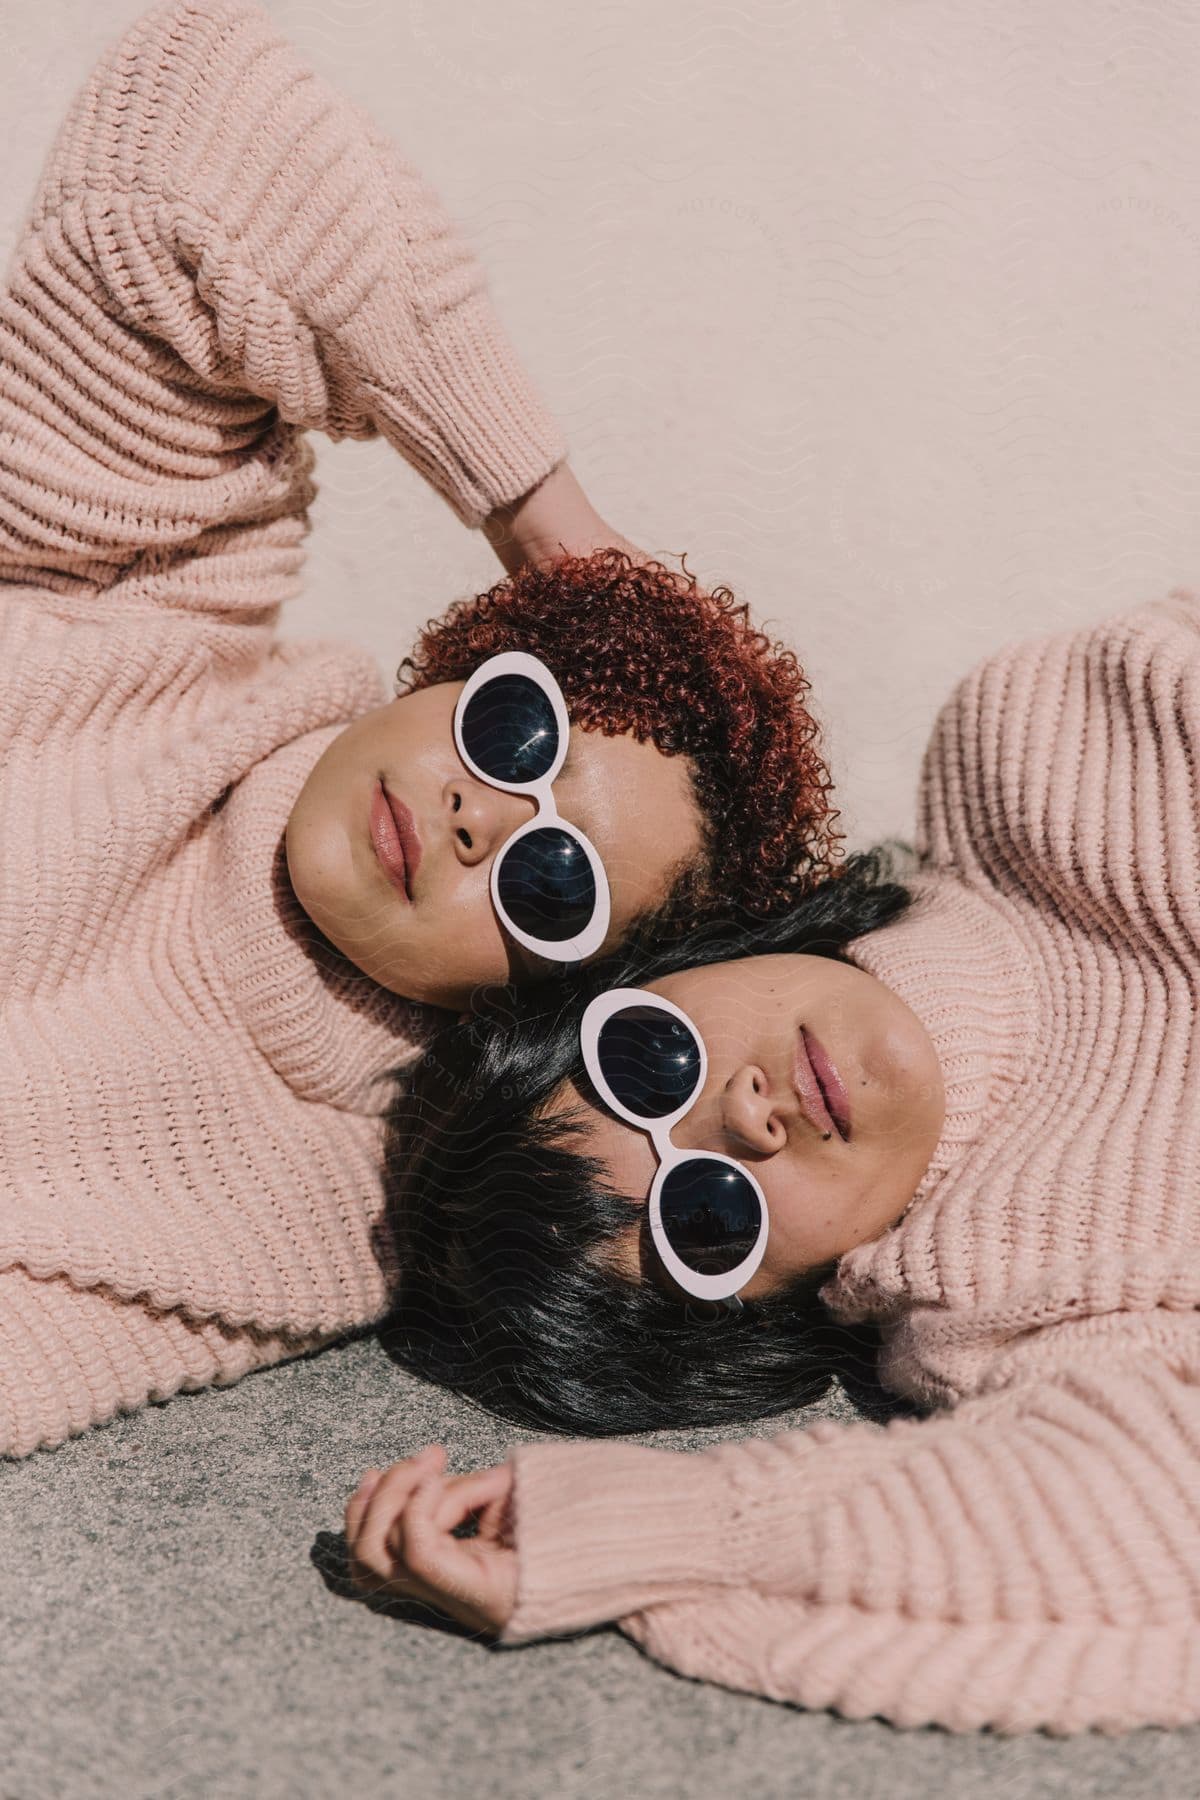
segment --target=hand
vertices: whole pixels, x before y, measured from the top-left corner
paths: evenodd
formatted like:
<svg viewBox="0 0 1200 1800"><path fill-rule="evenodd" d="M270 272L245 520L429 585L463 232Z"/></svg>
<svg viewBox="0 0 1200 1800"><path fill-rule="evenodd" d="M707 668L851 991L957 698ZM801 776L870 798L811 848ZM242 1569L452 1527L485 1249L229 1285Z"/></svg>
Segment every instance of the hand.
<svg viewBox="0 0 1200 1800"><path fill-rule="evenodd" d="M437 1608L475 1631L496 1634L505 1627L515 1607L517 1568L510 1518L513 1468L508 1464L447 1478L445 1447L435 1444L381 1472L370 1468L346 1504L345 1525L353 1584L363 1593L412 1598ZM474 1516L479 1520L476 1537L455 1538L453 1529Z"/></svg>
<svg viewBox="0 0 1200 1800"><path fill-rule="evenodd" d="M527 495L489 515L481 528L510 576L529 563L546 567L566 554L584 556L597 549L612 546L625 552L639 565L652 560L650 556L612 528L594 508L567 463L561 463Z"/></svg>

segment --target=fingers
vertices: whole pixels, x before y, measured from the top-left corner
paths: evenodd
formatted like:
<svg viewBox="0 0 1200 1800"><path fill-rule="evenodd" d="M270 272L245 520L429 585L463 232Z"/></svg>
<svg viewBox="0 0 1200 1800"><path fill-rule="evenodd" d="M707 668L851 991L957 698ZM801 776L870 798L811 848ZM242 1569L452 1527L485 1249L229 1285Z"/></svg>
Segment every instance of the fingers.
<svg viewBox="0 0 1200 1800"><path fill-rule="evenodd" d="M428 1446L416 1456L398 1461L380 1476L370 1470L346 1506L346 1534L354 1566L351 1571L357 1585L369 1587L390 1580L397 1572L397 1563L404 1558L403 1540L389 1542L393 1526L402 1519L405 1505L418 1483L444 1471L446 1454L443 1446Z"/></svg>
<svg viewBox="0 0 1200 1800"><path fill-rule="evenodd" d="M345 1538L351 1554L351 1576L360 1592L410 1596L433 1605L476 1632L502 1631L516 1603L516 1552L501 1539L514 1480L510 1462L446 1479L446 1453L442 1444L433 1444L382 1472L369 1468L345 1505ZM480 1519L476 1537L452 1537L469 1517Z"/></svg>
<svg viewBox="0 0 1200 1800"><path fill-rule="evenodd" d="M511 1470L508 1463L450 1478L442 1488L433 1514L435 1527L439 1532L450 1533L474 1514L494 1512L498 1503L507 1499L511 1484Z"/></svg>
<svg viewBox="0 0 1200 1800"><path fill-rule="evenodd" d="M508 1463L447 1479L445 1474L446 1454L443 1446L429 1446L417 1456L398 1462L383 1473L369 1469L346 1504L346 1532L354 1584L363 1592L405 1595L427 1602L479 1632L502 1630L516 1602L516 1552L501 1538L512 1490L512 1466ZM459 1539L451 1534L473 1515L479 1519L477 1536Z"/></svg>
<svg viewBox="0 0 1200 1800"><path fill-rule="evenodd" d="M505 1623L512 1606L507 1590L516 1584L502 1565L514 1561L513 1552L477 1539L452 1537L453 1527L498 1494L497 1470L490 1469L454 1479L448 1484L424 1483L413 1490L404 1511L404 1562L411 1579L442 1609L474 1629L495 1630Z"/></svg>
<svg viewBox="0 0 1200 1800"><path fill-rule="evenodd" d="M381 1476L381 1472L377 1469L372 1468L365 1471L357 1489L349 1496L345 1509L345 1528L348 1545L353 1548L367 1504L373 1491Z"/></svg>

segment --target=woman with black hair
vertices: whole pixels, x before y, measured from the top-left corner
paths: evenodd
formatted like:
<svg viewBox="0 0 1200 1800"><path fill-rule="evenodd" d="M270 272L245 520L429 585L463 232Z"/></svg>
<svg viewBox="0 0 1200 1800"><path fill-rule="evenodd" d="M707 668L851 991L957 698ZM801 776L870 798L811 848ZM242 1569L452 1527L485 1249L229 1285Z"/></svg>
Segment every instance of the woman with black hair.
<svg viewBox="0 0 1200 1800"><path fill-rule="evenodd" d="M792 1407L826 1390L836 1350L860 1354L860 1334L839 1330L817 1298L837 1259L832 1247L768 1292L760 1275L756 1305L715 1332L713 1307L680 1294L649 1245L645 1206L634 1212L594 1136L607 1123L582 1070L579 1026L589 999L608 988L695 986L699 971L733 971L735 997L753 957L768 975L780 957L796 959L810 988L836 958L853 983L865 980L845 962L845 945L902 915L911 893L893 874L895 855L882 848L849 858L839 876L821 884L781 917L768 921L729 916L676 939L648 925L623 953L524 995L507 988L477 995L475 1011L440 1034L391 1109L388 1130L389 1209L405 1275L389 1336L409 1366L526 1425L591 1435L739 1421ZM616 1123L613 1143L646 1157L637 1135ZM626 1279L616 1268L621 1255L643 1268L647 1279ZM754 1167L769 1189L775 1184L761 1157ZM935 1107L940 1096L936 1068L928 1068ZM783 1158L774 1174L793 1180Z"/></svg>
<svg viewBox="0 0 1200 1800"><path fill-rule="evenodd" d="M524 1002L485 1031L471 1019L443 1038L395 1115L410 1154L430 1134L393 1206L405 1271L396 1324L417 1365L529 1423L593 1432L747 1418L796 1403L821 1378L821 1316L880 1329L879 1379L923 1416L834 1422L685 1455L627 1443L522 1444L500 1467L448 1478L440 1446L366 1476L346 1508L356 1580L424 1598L508 1643L614 1620L664 1663L738 1688L905 1725L1113 1731L1200 1720L1200 605L1180 588L1087 630L1060 632L1005 648L966 676L939 715L924 763L909 900L880 860L853 862L784 925L704 940L717 959L609 964L609 983L640 987L646 1008L675 1006L708 1052L691 1102L653 1142L587 1080L597 1063L588 1007L601 971L536 1025ZM661 1170L686 1152L724 1159L764 1200L765 1231L701 1322L652 1226Z"/></svg>

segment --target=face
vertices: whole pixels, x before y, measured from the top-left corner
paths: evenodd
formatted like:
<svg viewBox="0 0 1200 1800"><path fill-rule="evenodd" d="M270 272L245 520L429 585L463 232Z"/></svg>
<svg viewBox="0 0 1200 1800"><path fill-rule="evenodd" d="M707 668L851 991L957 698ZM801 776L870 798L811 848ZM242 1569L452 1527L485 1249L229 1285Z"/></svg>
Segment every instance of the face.
<svg viewBox="0 0 1200 1800"><path fill-rule="evenodd" d="M454 707L465 683L445 683L418 690L362 715L335 738L313 769L288 817L286 851L290 881L302 906L326 937L373 980L398 995L447 1007L465 1008L475 987L537 978L551 968L507 937L494 911L489 886L492 859L511 834L536 815L535 801L495 789L473 776L459 757L453 734ZM699 856L702 834L687 759L666 757L648 742L571 728L567 758L553 786L555 803L562 817L591 840L604 866L613 899L609 932L597 956L616 946L637 917L664 901L679 869ZM406 884L388 871L371 836L372 807L381 782L413 818Z"/></svg>
<svg viewBox="0 0 1200 1800"><path fill-rule="evenodd" d="M939 1140L945 1107L943 1080L932 1040L910 1007L875 978L849 964L809 955L771 955L695 968L655 981L647 989L679 1005L701 1032L708 1055L707 1079L699 1099L670 1134L676 1148L718 1151L748 1166L766 1195L769 1222L765 1257L740 1294L756 1298L876 1236L900 1215L915 1193ZM633 1282L649 1279L677 1293L654 1250L646 1222L647 1199L657 1166L650 1139L567 1084L546 1110L583 1117L588 1135L572 1147L603 1158L611 1186L634 1201L639 1214L612 1247L616 1266ZM822 1102L822 1087L843 1117L845 1137ZM830 1064L845 1096L839 1099L828 1072Z"/></svg>

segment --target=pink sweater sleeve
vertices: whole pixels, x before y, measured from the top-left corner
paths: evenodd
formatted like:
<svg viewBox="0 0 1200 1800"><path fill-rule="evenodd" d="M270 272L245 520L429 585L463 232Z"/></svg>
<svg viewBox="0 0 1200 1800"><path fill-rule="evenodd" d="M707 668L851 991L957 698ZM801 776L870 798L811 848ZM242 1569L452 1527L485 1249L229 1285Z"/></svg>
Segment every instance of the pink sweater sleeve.
<svg viewBox="0 0 1200 1800"><path fill-rule="evenodd" d="M45 165L0 311L0 577L20 578L25 566L101 573L136 551L171 550L247 506L246 451L262 433L266 401L285 423L340 439L385 436L469 527L537 484L566 454L566 446L493 311L481 266L429 185L367 113L319 76L254 0L174 0L146 11L101 59L72 103Z"/></svg>
<svg viewBox="0 0 1200 1800"><path fill-rule="evenodd" d="M64 1276L37 1278L18 1264L0 1271L0 1457L20 1458L38 1449L50 1449L96 1425L179 1392L233 1384L246 1373L321 1348L339 1333L298 1336L228 1326L216 1319L193 1320L177 1310L161 1310L143 1302L122 1300L102 1286L80 1289Z"/></svg>
<svg viewBox="0 0 1200 1800"><path fill-rule="evenodd" d="M1200 1716L1200 1335L1174 1362L1147 1354L1117 1327L1105 1356L970 1400L945 1415L877 1424L822 1421L810 1429L726 1444L692 1456L617 1443L542 1444L515 1449L515 1527L519 1574L517 1607L501 1642L512 1643L614 1619L655 1658L687 1675L856 1718L879 1714L898 1725L1063 1733L1185 1723Z"/></svg>

